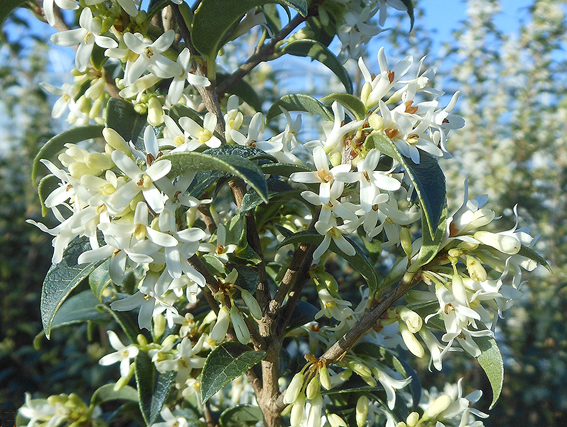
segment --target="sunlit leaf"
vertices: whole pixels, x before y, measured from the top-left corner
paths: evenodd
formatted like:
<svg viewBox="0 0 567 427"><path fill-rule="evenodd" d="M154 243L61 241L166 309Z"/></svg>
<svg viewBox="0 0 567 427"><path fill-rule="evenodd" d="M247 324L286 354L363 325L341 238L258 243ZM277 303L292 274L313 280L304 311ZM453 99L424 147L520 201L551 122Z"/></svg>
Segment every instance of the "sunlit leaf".
<svg viewBox="0 0 567 427"><path fill-rule="evenodd" d="M266 115L266 120L269 121L282 113L281 107L288 111L300 111L307 112L318 115L329 121L333 121L334 117L330 110L312 96L300 94L291 94L289 95L285 95L273 104L268 111Z"/></svg>
<svg viewBox="0 0 567 427"><path fill-rule="evenodd" d="M138 402L138 395L137 390L127 385L120 389L115 391L114 388L115 384L105 384L97 389L93 394L91 398L91 403L93 407L101 404L108 401L119 400L123 400L135 402Z"/></svg>
<svg viewBox="0 0 567 427"><path fill-rule="evenodd" d="M239 405L225 410L220 416L219 422L221 427L237 427L254 426L259 422L263 420L263 415L261 410L258 406L248 405Z"/></svg>
<svg viewBox="0 0 567 427"><path fill-rule="evenodd" d="M347 109L354 116L356 120L363 120L366 116L366 108L363 103L359 98L349 94L335 93L324 97L320 99L324 104L329 105L335 101Z"/></svg>
<svg viewBox="0 0 567 427"><path fill-rule="evenodd" d="M486 336L481 337L475 337L474 339L481 351L481 355L476 358L482 368L485 372L491 385L493 396L490 409L495 405L502 391L504 375L504 368L502 356L494 338Z"/></svg>
<svg viewBox="0 0 567 427"><path fill-rule="evenodd" d="M127 142L132 141L136 147L143 147L143 136L144 130L147 125L147 115L138 114L131 103L117 98L110 98L107 105L106 116L106 126L114 130Z"/></svg>
<svg viewBox="0 0 567 427"><path fill-rule="evenodd" d="M101 322L105 322L110 320L110 316L106 313L100 311L96 308L100 303L96 296L89 290L77 294L69 298L62 304L54 318L51 327L53 329L63 326L90 321Z"/></svg>

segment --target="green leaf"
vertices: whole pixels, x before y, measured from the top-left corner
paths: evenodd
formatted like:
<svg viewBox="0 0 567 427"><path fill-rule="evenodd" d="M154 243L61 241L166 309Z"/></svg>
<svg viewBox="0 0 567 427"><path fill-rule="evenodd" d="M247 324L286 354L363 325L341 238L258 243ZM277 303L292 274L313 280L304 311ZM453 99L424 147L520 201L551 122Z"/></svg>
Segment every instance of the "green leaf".
<svg viewBox="0 0 567 427"><path fill-rule="evenodd" d="M254 426L259 422L263 420L263 415L261 410L259 407L251 405L241 405L225 410L220 416L219 422L221 427L237 427Z"/></svg>
<svg viewBox="0 0 567 427"><path fill-rule="evenodd" d="M191 108L181 104L177 104L172 106L170 110L169 114L177 123L181 117L188 117L196 122L201 125L203 124L203 120L201 116L196 111Z"/></svg>
<svg viewBox="0 0 567 427"><path fill-rule="evenodd" d="M253 294L257 290L260 280L258 273L253 269L247 266L242 266L238 265L234 267L238 272L238 276L235 284Z"/></svg>
<svg viewBox="0 0 567 427"><path fill-rule="evenodd" d="M231 86L227 93L237 95L240 99L244 101L249 105L256 111L262 111L262 103L258 95L254 89L249 83L242 79L241 79ZM225 79L229 77L229 74L217 73L217 85L220 85Z"/></svg>
<svg viewBox="0 0 567 427"><path fill-rule="evenodd" d="M23 5L27 0L2 0L0 3L0 27L2 26L9 15L17 8Z"/></svg>
<svg viewBox="0 0 567 427"><path fill-rule="evenodd" d="M127 142L132 141L136 147L143 147L143 134L144 130L147 125L147 115L141 115L136 112L133 105L129 102L116 98L110 98L107 105L106 118L106 126L114 130Z"/></svg>
<svg viewBox="0 0 567 427"><path fill-rule="evenodd" d="M324 45L328 47L335 37L337 28L336 23L332 15L328 15L330 19L329 25L323 26L318 16L313 17L309 17L306 22L306 30L312 32L313 34L312 38L318 41Z"/></svg>
<svg viewBox="0 0 567 427"><path fill-rule="evenodd" d="M413 28L415 20L413 3L412 0L401 0L407 8L407 12L410 18L410 32Z"/></svg>
<svg viewBox="0 0 567 427"><path fill-rule="evenodd" d="M536 262L544 267L552 274L553 274L553 272L547 261L540 255L532 249L524 245L522 245L519 252L516 254L525 257Z"/></svg>
<svg viewBox="0 0 567 427"><path fill-rule="evenodd" d="M135 360L135 374L138 393L139 404L142 415L147 426L151 426L156 420L169 394L176 371L171 371L164 373L160 373L156 371L153 363L147 353L143 352L139 352Z"/></svg>
<svg viewBox="0 0 567 427"><path fill-rule="evenodd" d="M47 338L50 338L51 329L56 313L69 295L91 272L101 264L104 260L90 263L78 264L77 259L84 252L91 249L88 237L80 237L71 242L63 253L63 257L62 262L52 265L47 273L43 284L40 305L43 328Z"/></svg>
<svg viewBox="0 0 567 427"><path fill-rule="evenodd" d="M302 190L295 190L286 182L271 177L267 179L268 193L268 199L273 202L276 199L283 199L283 202L289 202L289 199L298 198ZM242 215L258 206L263 202L258 193L249 191L243 197L240 210L240 214Z"/></svg>
<svg viewBox="0 0 567 427"><path fill-rule="evenodd" d="M51 327L51 329L67 325L90 321L101 322L106 322L110 320L110 316L106 313L101 312L97 308L100 302L94 294L89 289L71 297L64 302L61 306L54 318Z"/></svg>
<svg viewBox="0 0 567 427"><path fill-rule="evenodd" d="M283 5L290 6L297 10L303 16L307 15L307 0L241 0L237 1L227 0L203 0L195 12L193 20L191 35L194 46L200 53L211 59L215 58L219 49L221 41L224 39L228 32L241 18L247 12L256 7L271 3L278 3ZM214 31L210 30L214 27Z"/></svg>
<svg viewBox="0 0 567 427"><path fill-rule="evenodd" d="M422 230L422 245L417 258L408 269L409 272L417 272L418 268L423 266L433 260L440 250L446 231L447 206L445 205L437 230L433 239L431 237L427 230Z"/></svg>
<svg viewBox="0 0 567 427"><path fill-rule="evenodd" d="M300 94L292 94L288 95L285 95L273 104L268 111L266 115L266 121L269 121L283 112L280 107L282 107L288 111L303 111L318 115L329 121L334 121L334 117L331 111L320 102L312 96Z"/></svg>
<svg viewBox="0 0 567 427"><path fill-rule="evenodd" d="M292 173L299 172L310 172L313 170L307 166L301 165L282 163L268 163L260 166L264 174L271 175L279 175L289 177Z"/></svg>
<svg viewBox="0 0 567 427"><path fill-rule="evenodd" d="M93 394L91 398L91 404L93 407L101 404L108 401L119 400L125 400L134 402L138 403L138 393L134 388L127 385L119 390L115 391L114 388L115 384L105 384L97 389Z"/></svg>
<svg viewBox="0 0 567 427"><path fill-rule="evenodd" d="M381 133L373 132L367 138L368 148L377 148L383 153L393 158L402 165L413 184L421 205L423 221L427 227L423 226L424 232L429 232L431 236L436 235L446 201L446 187L444 174L435 157L424 151L420 151L420 163L416 164L411 160L402 155L391 140Z"/></svg>
<svg viewBox="0 0 567 427"><path fill-rule="evenodd" d="M313 305L305 301L298 301L294 308L289 325L286 327L290 330L297 328L315 320L315 316L319 311L319 309Z"/></svg>
<svg viewBox="0 0 567 427"><path fill-rule="evenodd" d="M38 176L41 163L41 159L53 160L57 154L65 148L64 145L68 143L76 143L90 139L102 137L103 125L89 125L76 127L56 135L44 144L34 159L32 170L32 182L35 183Z"/></svg>
<svg viewBox="0 0 567 427"><path fill-rule="evenodd" d="M56 189L58 188L61 181L56 176L52 174L48 174L41 179L38 185L38 193L42 209L42 216L47 215L48 209L45 205L45 201L50 194Z"/></svg>
<svg viewBox="0 0 567 427"><path fill-rule="evenodd" d="M324 65L336 75L349 94L353 92L353 85L348 73L342 64L334 54L323 44L315 40L305 39L293 41L288 44L282 49L282 53L303 57L308 57L319 62Z"/></svg>
<svg viewBox="0 0 567 427"><path fill-rule="evenodd" d="M164 155L157 160L161 161L166 159L171 161L172 167L169 176L179 176L189 172L206 171L221 171L240 178L257 191L264 201L267 201L268 194L266 181L260 168L254 163L242 157L233 155L220 155L214 156L203 153L191 152L182 152Z"/></svg>
<svg viewBox="0 0 567 427"><path fill-rule="evenodd" d="M257 148L246 146L242 146L235 144L231 145L223 145L217 148L211 148L202 152L205 154L216 156L221 155L232 155L241 157L247 159L252 160L256 160L263 159L273 161L277 161L277 159L271 155Z"/></svg>
<svg viewBox="0 0 567 427"><path fill-rule="evenodd" d="M100 304L98 307L102 310L107 311L120 326L132 344L137 342L137 337L140 332L138 328L132 319L130 312L125 312L115 311L105 304Z"/></svg>
<svg viewBox="0 0 567 427"><path fill-rule="evenodd" d="M379 286L378 278L372 265L359 246L351 240L346 238L349 243L353 246L356 252L354 256L350 256L341 251L333 241L328 248L346 260L348 262L363 276L372 292L375 292ZM314 245L319 245L322 241L324 237L315 231L301 231L290 236L284 239L278 246L278 249L288 244L297 244L306 243Z"/></svg>
<svg viewBox="0 0 567 427"><path fill-rule="evenodd" d="M210 353L206 360L202 371L201 392L202 403L204 403L227 384L231 381L244 373L259 362L265 357L266 353L262 351L252 351L249 347L236 342L225 342Z"/></svg>
<svg viewBox="0 0 567 427"><path fill-rule="evenodd" d="M351 113L352 113L356 120L361 120L365 119L366 115L366 108L363 102L358 98L349 94L335 93L321 98L322 102L327 105L331 105L335 101L347 109Z"/></svg>
<svg viewBox="0 0 567 427"><path fill-rule="evenodd" d="M490 409L492 409L499 397L502 391L504 375L504 368L502 356L494 338L486 336L487 337L478 337L474 338L482 353L476 358L482 368L485 372L491 385L493 397Z"/></svg>
<svg viewBox="0 0 567 427"><path fill-rule="evenodd" d="M110 261L106 260L103 264L98 267L90 274L89 279L89 285L92 292L101 303L102 301L102 295L107 286L112 282L110 278L109 271L109 265Z"/></svg>

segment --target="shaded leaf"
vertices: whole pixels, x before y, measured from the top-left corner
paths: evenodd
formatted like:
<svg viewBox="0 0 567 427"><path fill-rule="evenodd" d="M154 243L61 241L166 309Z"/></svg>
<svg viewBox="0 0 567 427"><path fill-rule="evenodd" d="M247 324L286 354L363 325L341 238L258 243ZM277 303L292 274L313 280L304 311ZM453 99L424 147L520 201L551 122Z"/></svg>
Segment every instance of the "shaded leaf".
<svg viewBox="0 0 567 427"><path fill-rule="evenodd" d="M524 245L522 245L519 252L516 254L525 257L536 262L544 267L552 274L553 274L553 272L550 266L546 260L534 250Z"/></svg>
<svg viewBox="0 0 567 427"><path fill-rule="evenodd" d="M67 299L61 306L54 318L51 327L51 329L67 325L91 321L106 322L110 320L110 316L106 313L100 311L96 308L100 303L96 296L89 290L77 294Z"/></svg>
<svg viewBox="0 0 567 427"><path fill-rule="evenodd" d="M363 120L366 116L366 108L363 102L358 98L349 94L335 93L321 98L322 102L327 105L331 105L335 101L347 109L354 116L356 120Z"/></svg>
<svg viewBox="0 0 567 427"><path fill-rule="evenodd" d="M267 186L264 175L259 167L254 163L242 157L234 155L217 155L215 156L203 153L191 152L182 152L180 153L173 153L162 156L156 161L161 161L166 159L171 161L172 167L169 176L179 176L187 173L201 171L221 171L240 178L257 191L264 201L267 201Z"/></svg>
<svg viewBox="0 0 567 427"><path fill-rule="evenodd" d="M302 191L293 189L288 183L274 178L268 178L267 182L268 190L268 197L269 201L273 201L275 199L283 199L286 203L291 199L300 197L299 196ZM260 205L263 201L258 194L259 193L249 191L244 196L241 203L240 214L242 215Z"/></svg>
<svg viewBox="0 0 567 427"><path fill-rule="evenodd" d="M411 160L402 155L392 141L384 135L377 132L372 132L367 138L368 148L374 147L378 149L383 153L393 158L402 165L415 188L422 210L422 221L427 225L423 227L424 232L429 232L431 237L436 235L446 201L446 187L444 174L435 157L424 151L420 151L420 163L416 164Z"/></svg>
<svg viewBox="0 0 567 427"><path fill-rule="evenodd" d="M262 111L262 103L258 95L252 86L247 82L243 79L241 79L232 85L231 85L227 92L229 94L233 94L237 96L244 101L249 105L256 111ZM216 77L217 77L217 85L220 85L230 75L222 73L218 73Z"/></svg>
<svg viewBox="0 0 567 427"><path fill-rule="evenodd" d="M95 406L108 401L117 400L125 400L134 402L138 402L138 395L137 390L127 385L119 390L115 391L114 388L115 384L105 384L97 389L93 394L91 398L91 405Z"/></svg>
<svg viewBox="0 0 567 427"><path fill-rule="evenodd" d="M234 427L253 426L264 419L261 409L259 407L251 405L240 405L225 410L220 416L219 422L221 427Z"/></svg>
<svg viewBox="0 0 567 427"><path fill-rule="evenodd" d="M249 347L236 342L227 342L222 344L210 353L207 358L202 371L201 392L202 403L204 403L211 397L228 383L242 374L258 363L265 357L266 353L262 351L252 351Z"/></svg>
<svg viewBox="0 0 567 427"><path fill-rule="evenodd" d="M323 44L315 40L303 39L293 41L285 46L281 51L285 54L289 54L295 56L308 57L321 63L334 73L343 85L348 93L353 93L353 85L348 73L339 59Z"/></svg>
<svg viewBox="0 0 567 427"><path fill-rule="evenodd" d="M131 318L132 314L129 312L125 312L115 311L105 304L100 304L98 307L102 310L107 311L120 326L128 338L131 343L137 343L137 337L140 332L138 328Z"/></svg>
<svg viewBox="0 0 567 427"><path fill-rule="evenodd" d="M54 160L55 156L61 152L65 148L64 145L68 143L76 143L94 138L102 137L103 125L91 125L87 126L81 126L72 128L53 137L44 144L34 159L32 170L32 182L35 182L38 176L41 164L40 159Z"/></svg>
<svg viewBox="0 0 567 427"><path fill-rule="evenodd" d="M288 111L303 111L318 115L329 121L334 121L334 117L331 111L320 102L312 96L300 94L292 94L288 95L285 95L273 104L268 111L266 115L266 121L269 121L275 117L282 113L281 107Z"/></svg>
<svg viewBox="0 0 567 427"><path fill-rule="evenodd" d="M2 26L9 15L17 8L23 5L27 0L2 0L0 3L0 27Z"/></svg>
<svg viewBox="0 0 567 427"><path fill-rule="evenodd" d="M110 98L107 105L106 118L106 126L114 130L127 142L132 141L136 147L144 147L143 140L143 136L144 130L147 125L147 115L141 115L136 112L133 105L129 102L116 98Z"/></svg>
<svg viewBox="0 0 567 427"><path fill-rule="evenodd" d="M440 250L446 231L447 205L445 205L437 230L433 239L431 237L427 230L423 230L422 235L422 244L416 260L411 265L408 269L409 272L417 272L418 269L433 260Z"/></svg>
<svg viewBox="0 0 567 427"><path fill-rule="evenodd" d="M70 243L64 252L62 262L53 264L47 273L43 283L40 306L43 328L47 338L50 338L51 329L54 318L57 312L70 293L97 267L105 260L90 263L78 264L77 259L84 252L91 249L88 238L83 236L76 239Z"/></svg>
<svg viewBox="0 0 567 427"><path fill-rule="evenodd" d="M279 175L289 177L292 173L299 172L309 172L313 170L307 166L301 165L292 164L284 163L268 163L260 166L263 172L263 173L271 175Z"/></svg>
<svg viewBox="0 0 567 427"><path fill-rule="evenodd" d="M246 12L256 7L271 3L277 3L292 7L305 17L307 14L307 0L241 0L237 1L215 0L203 0L195 12L192 25L192 40L195 47L200 53L211 59L215 58L219 49L221 41L223 40L233 25L237 23ZM214 26L214 31L210 31L212 26Z"/></svg>
<svg viewBox="0 0 567 427"><path fill-rule="evenodd" d="M319 312L318 308L308 302L304 301L298 301L294 308L289 325L287 327L289 330L297 328L302 326L310 322L315 320L315 315Z"/></svg>
<svg viewBox="0 0 567 427"><path fill-rule="evenodd" d="M42 216L47 215L48 209L45 205L45 201L50 194L60 186L58 185L62 182L56 176L52 174L48 174L41 179L38 185L38 193L42 209Z"/></svg>
<svg viewBox="0 0 567 427"><path fill-rule="evenodd" d="M414 25L415 19L414 12L414 8L412 0L401 0L403 4L407 7L407 12L410 18L410 31L412 30Z"/></svg>
<svg viewBox="0 0 567 427"><path fill-rule="evenodd" d="M176 371L171 371L164 373L157 372L148 354L144 352L139 352L135 360L135 374L138 393L139 404L142 415L147 426L151 426L156 420L170 391Z"/></svg>
<svg viewBox="0 0 567 427"><path fill-rule="evenodd" d="M99 302L102 302L102 295L107 286L112 282L110 278L109 271L109 265L110 261L106 260L103 264L96 268L89 276L89 285L93 294L98 298Z"/></svg>

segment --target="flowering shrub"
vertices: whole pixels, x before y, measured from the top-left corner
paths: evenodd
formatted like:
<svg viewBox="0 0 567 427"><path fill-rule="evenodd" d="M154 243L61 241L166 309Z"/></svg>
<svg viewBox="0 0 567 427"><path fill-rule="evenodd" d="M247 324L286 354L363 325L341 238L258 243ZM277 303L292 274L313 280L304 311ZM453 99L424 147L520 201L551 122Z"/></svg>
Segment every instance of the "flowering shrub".
<svg viewBox="0 0 567 427"><path fill-rule="evenodd" d="M303 426L340 425L479 426L487 415L470 407L482 395L477 390L463 397L461 381L441 392L423 390L404 353L429 359L430 369L440 370L447 352L463 350L479 361L492 385L494 405L502 388L503 364L494 336L498 319L519 295L523 271L547 264L533 249L536 240L523 227L494 233L495 212L485 207L486 197L467 198L456 212L448 214L445 180L438 158L451 159L447 142L450 133L464 126L464 119L451 113L460 94L456 93L445 103L444 93L430 85L434 72L410 56L394 64L382 48L370 66L362 59L363 45L380 32L389 6L406 11L413 23L413 5L407 0L273 0L202 0L190 5L181 0L153 0L145 11L137 0L43 0L45 20L60 30L50 40L60 46L76 45L74 84L44 89L61 97L53 107L54 118L66 113L71 128L48 141L38 155L33 173L36 180L45 165L49 173L38 182L42 206L60 222L53 228L28 220L53 237L53 265L43 284L41 307L45 335L67 322L95 322L105 325L113 351L100 359L101 366L119 363L119 378L95 391L88 404L74 394L32 399L30 395L19 412L18 425L109 424L120 411L104 412L107 401L136 402L144 424L157 426L254 424ZM252 86L243 80L258 64L286 54L312 57L334 72L346 89L318 99L302 94L285 95L265 110ZM218 56L226 45L252 33L260 35L255 53L228 76L220 78ZM319 116L322 132L317 140L302 139L303 114ZM342 62L355 58L364 81L357 93ZM78 29L65 28L59 9L78 10ZM336 57L327 46L338 35L342 49ZM318 308L302 298L310 292L317 294ZM288 11L289 23L282 25L279 10ZM86 280L91 288L71 295Z"/></svg>

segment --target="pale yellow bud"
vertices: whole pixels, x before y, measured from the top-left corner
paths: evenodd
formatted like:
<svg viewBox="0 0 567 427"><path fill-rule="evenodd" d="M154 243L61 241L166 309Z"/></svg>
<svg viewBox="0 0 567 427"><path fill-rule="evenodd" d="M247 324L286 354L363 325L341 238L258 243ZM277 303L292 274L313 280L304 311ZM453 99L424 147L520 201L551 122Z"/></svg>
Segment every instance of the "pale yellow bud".
<svg viewBox="0 0 567 427"><path fill-rule="evenodd" d="M320 380L322 387L328 390L332 388L331 381L329 371L327 367L323 366L319 371Z"/></svg>
<svg viewBox="0 0 567 427"><path fill-rule="evenodd" d="M330 161L332 166L334 167L340 165L342 162L342 157L341 153L335 152L330 155Z"/></svg>
<svg viewBox="0 0 567 427"><path fill-rule="evenodd" d="M327 414L327 419L331 427L348 427L346 423L341 417L336 414Z"/></svg>
<svg viewBox="0 0 567 427"><path fill-rule="evenodd" d="M371 108L373 106L367 104L368 102L369 97L372 91L372 87L370 83L369 82L365 82L361 91L361 97L360 95L361 100L367 108Z"/></svg>
<svg viewBox="0 0 567 427"><path fill-rule="evenodd" d="M425 411L422 419L431 419L436 417L442 412L447 409L452 402L451 398L447 395L440 395Z"/></svg>
<svg viewBox="0 0 567 427"><path fill-rule="evenodd" d="M420 358L424 356L424 350L421 344L417 339L413 333L409 331L407 325L401 322L399 324L399 328L402 338L408 349L411 353Z"/></svg>
<svg viewBox="0 0 567 427"><path fill-rule="evenodd" d="M419 413L415 412L413 412L409 414L406 420L406 423L408 427L415 427L418 422L420 418Z"/></svg>
<svg viewBox="0 0 567 427"><path fill-rule="evenodd" d="M306 397L311 400L315 399L320 393L321 384L319 379L316 375L309 383L306 389Z"/></svg>
<svg viewBox="0 0 567 427"><path fill-rule="evenodd" d="M366 425L369 407L369 401L366 396L362 396L357 400L356 409L356 422L358 427L362 427Z"/></svg>
<svg viewBox="0 0 567 427"><path fill-rule="evenodd" d="M219 343L223 341L227 333L230 322L230 315L229 311L227 307L223 306L218 313L217 320L211 332L210 337L214 342Z"/></svg>
<svg viewBox="0 0 567 427"><path fill-rule="evenodd" d="M508 254L514 254L518 253L521 248L521 244L519 240L511 236L493 233L485 231L477 231L473 237L477 240L484 244L492 247L496 249L501 252Z"/></svg>
<svg viewBox="0 0 567 427"><path fill-rule="evenodd" d="M238 309L234 304L230 310L230 319L234 328L238 341L242 344L247 344L250 340L250 333L246 325L242 315Z"/></svg>
<svg viewBox="0 0 567 427"><path fill-rule="evenodd" d="M148 113L147 120L149 124L155 127L161 125L164 121L163 117L164 115L162 105L157 97L151 97L148 103Z"/></svg>
<svg viewBox="0 0 567 427"><path fill-rule="evenodd" d="M375 113L374 113L369 117L368 122L370 126L371 126L373 130L378 131L382 131L384 128L384 122L383 118L379 115Z"/></svg>
<svg viewBox="0 0 567 427"><path fill-rule="evenodd" d="M408 227L401 227L400 230L400 238L402 247L405 253L408 257L411 257L412 253L412 246L411 233Z"/></svg>
<svg viewBox="0 0 567 427"><path fill-rule="evenodd" d="M286 404L290 404L295 402L298 398L303 386L304 378L304 373L297 373L293 378L284 394L283 402Z"/></svg>
<svg viewBox="0 0 567 427"><path fill-rule="evenodd" d="M474 257L470 256L466 256L466 260L467 268L469 275L471 279L477 282L483 282L487 280L487 273L485 269L482 265L479 260Z"/></svg>
<svg viewBox="0 0 567 427"><path fill-rule="evenodd" d="M102 130L104 139L106 140L107 144L111 146L115 150L120 151L128 156L131 156L132 152L127 142L113 129L108 127Z"/></svg>
<svg viewBox="0 0 567 427"><path fill-rule="evenodd" d="M262 317L262 311L257 301L247 290L243 289L242 291L241 289L241 295L243 300L250 311L250 312L256 319L260 320Z"/></svg>
<svg viewBox="0 0 567 427"><path fill-rule="evenodd" d="M154 325L153 332L154 330L155 339L158 340L162 336L165 331L166 325L166 321L165 317L161 314L158 314L153 316L153 321Z"/></svg>
<svg viewBox="0 0 567 427"><path fill-rule="evenodd" d="M300 393L295 400L291 410L290 419L290 423L291 427L297 427L300 425L303 415L305 404L305 397L304 393Z"/></svg>

